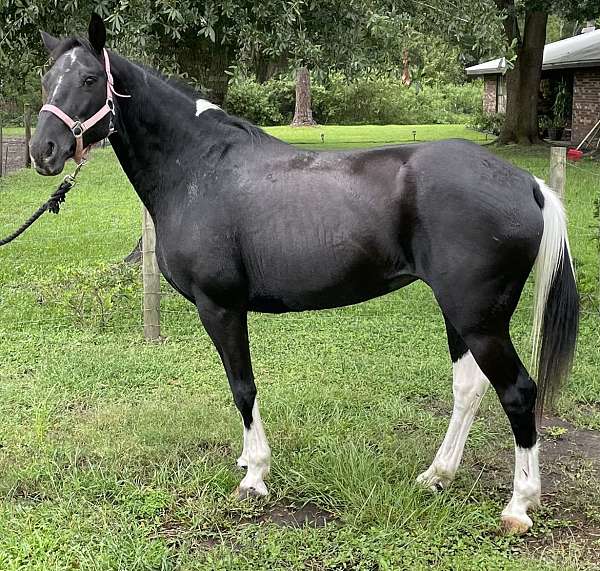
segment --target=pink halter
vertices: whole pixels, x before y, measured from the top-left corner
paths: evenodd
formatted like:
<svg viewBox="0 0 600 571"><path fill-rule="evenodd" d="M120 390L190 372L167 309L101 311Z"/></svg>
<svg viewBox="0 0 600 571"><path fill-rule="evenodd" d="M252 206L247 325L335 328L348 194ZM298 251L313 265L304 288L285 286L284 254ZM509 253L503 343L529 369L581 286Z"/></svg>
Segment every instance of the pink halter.
<svg viewBox="0 0 600 571"><path fill-rule="evenodd" d="M114 88L114 82L110 67L110 61L108 55L107 50L103 48L104 65L107 78L107 90L106 101L102 108L91 117L83 122L73 120L70 116L54 105L50 104L43 105L40 111L46 111L52 113L64 122L73 134L76 140L76 149L74 157L75 162L80 163L88 148L83 149L83 134L102 119L109 113L115 116L115 111L113 99L113 95L120 97L130 97L130 95L122 95L116 92ZM109 128L109 135L114 132L111 119L111 124Z"/></svg>

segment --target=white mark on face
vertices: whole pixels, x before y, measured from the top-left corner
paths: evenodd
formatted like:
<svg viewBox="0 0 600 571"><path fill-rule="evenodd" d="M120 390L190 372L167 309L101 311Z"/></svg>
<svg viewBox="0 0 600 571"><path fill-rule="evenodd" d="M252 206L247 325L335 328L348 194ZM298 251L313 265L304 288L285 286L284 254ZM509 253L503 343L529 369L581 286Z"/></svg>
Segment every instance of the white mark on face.
<svg viewBox="0 0 600 571"><path fill-rule="evenodd" d="M206 100L202 99L196 99L196 111L195 115L198 116L202 113L210 109L214 109L221 110L221 108L214 104Z"/></svg>
<svg viewBox="0 0 600 571"><path fill-rule="evenodd" d="M77 58L76 50L74 48L69 54L71 64L74 64Z"/></svg>
<svg viewBox="0 0 600 571"><path fill-rule="evenodd" d="M58 76L56 84L50 99L50 102L53 103L56 97L59 88L62 82L64 75L65 74Z"/></svg>

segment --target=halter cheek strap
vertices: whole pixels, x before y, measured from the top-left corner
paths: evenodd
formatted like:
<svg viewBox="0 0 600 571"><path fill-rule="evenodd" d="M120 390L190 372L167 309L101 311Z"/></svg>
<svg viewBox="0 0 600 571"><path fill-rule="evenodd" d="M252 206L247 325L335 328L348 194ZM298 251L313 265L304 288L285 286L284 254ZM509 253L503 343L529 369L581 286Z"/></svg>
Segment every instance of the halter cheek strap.
<svg viewBox="0 0 600 571"><path fill-rule="evenodd" d="M83 144L83 134L110 113L114 117L115 111L113 95L120 97L130 97L130 95L122 95L115 91L113 77L111 72L110 63L107 50L103 49L104 66L107 78L107 91L105 104L91 117L83 122L74 120L68 115L55 105L49 104L43 105L40 111L46 111L52 113L64 122L74 135L76 142L76 147L74 159L77 163L81 162L84 155L87 151L89 147L84 149ZM108 135L114 132L112 117L111 118Z"/></svg>

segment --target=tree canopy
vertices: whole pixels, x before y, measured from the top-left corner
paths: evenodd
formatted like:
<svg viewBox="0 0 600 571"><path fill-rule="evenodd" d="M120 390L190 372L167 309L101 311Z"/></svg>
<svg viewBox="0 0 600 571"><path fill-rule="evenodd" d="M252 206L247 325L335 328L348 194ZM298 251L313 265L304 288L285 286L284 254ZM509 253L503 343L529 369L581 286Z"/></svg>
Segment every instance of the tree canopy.
<svg viewBox="0 0 600 571"><path fill-rule="evenodd" d="M221 100L226 88L228 74L239 67L263 79L275 72L287 71L304 64L319 73L340 70L349 75L371 71L401 73L403 52L407 49L416 75L430 81L440 79L446 81L460 80L462 66L500 49L501 28L499 19L491 17L488 4L482 0L461 1L459 10L453 0L430 0L426 2L369 0L264 0L260 2L236 0L198 2L191 0L168 2L161 0L67 0L4 0L0 5L0 68L2 72L4 97L36 97L30 88L46 55L39 39L39 30L43 29L55 35L73 35L85 29L87 19L92 11L98 12L106 21L111 45L127 55L157 66L165 71L183 74ZM448 67L448 59L456 63Z"/></svg>

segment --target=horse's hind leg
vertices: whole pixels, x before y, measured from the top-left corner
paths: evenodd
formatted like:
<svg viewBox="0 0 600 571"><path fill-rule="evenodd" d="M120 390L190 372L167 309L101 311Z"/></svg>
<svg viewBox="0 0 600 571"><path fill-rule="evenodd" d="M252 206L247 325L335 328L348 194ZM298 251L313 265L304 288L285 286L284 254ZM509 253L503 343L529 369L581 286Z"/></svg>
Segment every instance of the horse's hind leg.
<svg viewBox="0 0 600 571"><path fill-rule="evenodd" d="M446 318L446 326L450 353L453 365L453 387L454 403L452 415L446 435L430 467L417 478L418 482L436 491L443 489L453 481L462 457L465 443L475 416L481 401L489 385L488 381L477 364L468 347Z"/></svg>
<svg viewBox="0 0 600 571"><path fill-rule="evenodd" d="M220 307L204 296L198 295L196 303L202 323L218 351L227 375L235 403L242 417L244 434L243 451L238 463L242 467L247 467L247 472L239 487L240 498L250 495L264 496L268 493L264 480L270 469L270 461L271 453L260 417L250 357L246 312L230 310Z"/></svg>
<svg viewBox="0 0 600 571"><path fill-rule="evenodd" d="M490 381L498 396L511 425L515 442L515 461L513 494L509 503L502 513L502 523L506 530L521 533L527 531L533 523L527 513L529 508L538 506L540 501L541 485L539 473L537 436L534 412L537 388L517 355L509 335L508 323L492 332L474 331L463 335L464 340L484 373Z"/></svg>

